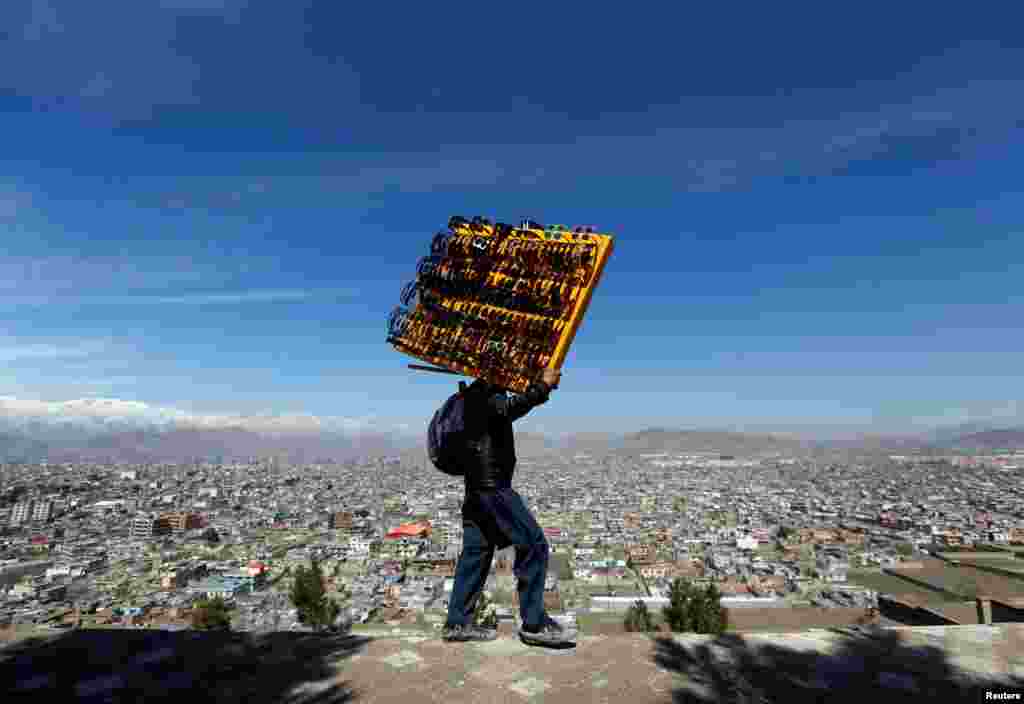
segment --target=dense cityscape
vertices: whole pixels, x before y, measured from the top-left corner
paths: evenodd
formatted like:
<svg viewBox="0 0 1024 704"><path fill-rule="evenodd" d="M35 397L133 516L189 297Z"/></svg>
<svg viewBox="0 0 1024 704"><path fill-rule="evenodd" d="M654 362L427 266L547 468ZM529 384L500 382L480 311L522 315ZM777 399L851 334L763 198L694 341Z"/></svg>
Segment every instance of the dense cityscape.
<svg viewBox="0 0 1024 704"><path fill-rule="evenodd" d="M898 622L908 603L952 622L975 622L973 601L981 597L1009 606L1024 604L1024 491L1024 451L980 455L897 455L844 462L779 456L740 457L709 453L584 454L519 460L515 483L543 526L553 557L544 599L549 610L594 631L622 622L622 613L637 600L664 605L670 580L680 576L698 585L715 584L736 630ZM348 462L293 465L272 458L175 464L5 464L0 471L0 618L6 629L123 628L184 629L196 599L221 596L231 604L232 629L247 631L304 630L288 597L294 569L318 558L329 597L341 606L338 628L359 630L390 628L440 629L461 544L461 480L440 474L426 461L380 457ZM512 549L498 552L486 589L500 621L518 618Z"/></svg>

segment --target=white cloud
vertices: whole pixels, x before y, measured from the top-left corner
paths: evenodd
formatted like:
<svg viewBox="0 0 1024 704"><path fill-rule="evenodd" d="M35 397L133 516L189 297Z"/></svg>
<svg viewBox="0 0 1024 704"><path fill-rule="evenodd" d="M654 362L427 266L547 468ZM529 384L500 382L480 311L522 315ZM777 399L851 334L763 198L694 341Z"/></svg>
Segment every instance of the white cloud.
<svg viewBox="0 0 1024 704"><path fill-rule="evenodd" d="M400 429L399 426L387 426L375 417L316 416L309 414L197 414L170 407L153 406L143 402L113 398L90 398L61 401L47 401L0 395L0 417L60 420L79 420L86 419L111 420L187 428L210 429L240 428L258 433L287 436L331 432L348 433Z"/></svg>
<svg viewBox="0 0 1024 704"><path fill-rule="evenodd" d="M95 344L80 344L69 346L46 344L9 344L0 346L0 362L12 362L20 360L51 360L89 356L101 351L104 346Z"/></svg>
<svg viewBox="0 0 1024 704"><path fill-rule="evenodd" d="M313 297L314 292L303 290L257 290L226 293L200 293L171 296L124 296L88 298L82 299L82 302L115 305L213 305L257 303L296 300L302 300Z"/></svg>
<svg viewBox="0 0 1024 704"><path fill-rule="evenodd" d="M307 300L317 298L355 297L359 295L358 289L323 289L319 290L255 290L232 292L204 293L191 293L176 295L114 295L110 296L96 295L77 296L67 295L0 296L0 308L38 307L60 305L87 306L91 305L112 306L151 306L170 305L193 306L242 305L258 303L268 303Z"/></svg>
<svg viewBox="0 0 1024 704"><path fill-rule="evenodd" d="M197 264L196 258L190 255L144 256L84 256L76 254L51 254L41 256L8 255L0 258L0 293L7 289L25 296L48 295L64 291L91 292L113 289L155 289L220 280L224 272Z"/></svg>

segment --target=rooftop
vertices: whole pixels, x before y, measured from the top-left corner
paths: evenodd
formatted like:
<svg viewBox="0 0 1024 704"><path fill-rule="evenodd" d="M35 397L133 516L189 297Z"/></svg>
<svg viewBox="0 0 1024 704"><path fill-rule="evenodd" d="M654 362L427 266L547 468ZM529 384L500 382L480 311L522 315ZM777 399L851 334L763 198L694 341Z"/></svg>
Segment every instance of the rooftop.
<svg viewBox="0 0 1024 704"><path fill-rule="evenodd" d="M7 644L0 649L0 679L12 702L57 695L56 701L167 701L184 695L191 702L419 702L619 702L642 703L764 701L806 702L870 700L875 703L931 698L935 701L984 701L984 692L1024 693L1024 624L1003 624L995 626L922 627L882 629L862 633L819 630L782 634L709 636L582 635L576 648L557 650L529 648L510 636L485 644L448 644L424 635L399 635L390 630L350 636L274 633L263 635L185 631L83 630Z"/></svg>

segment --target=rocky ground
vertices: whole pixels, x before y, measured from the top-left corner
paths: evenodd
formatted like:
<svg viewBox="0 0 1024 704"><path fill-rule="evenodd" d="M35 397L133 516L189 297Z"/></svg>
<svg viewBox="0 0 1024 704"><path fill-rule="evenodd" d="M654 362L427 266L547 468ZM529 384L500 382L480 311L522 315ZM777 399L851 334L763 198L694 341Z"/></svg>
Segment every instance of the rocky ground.
<svg viewBox="0 0 1024 704"><path fill-rule="evenodd" d="M869 632L809 631L789 634L729 635L718 638L688 635L582 634L575 648L556 650L527 647L509 634L487 644L447 644L428 634L404 634L385 629L346 636L278 633L264 635L115 630L79 630L5 644L0 651L0 700L7 702L35 701L130 702L244 702L337 703L436 702L445 704L519 702L626 702L630 704L696 702L839 702L986 701L985 692L1024 694L1024 625L882 629Z"/></svg>

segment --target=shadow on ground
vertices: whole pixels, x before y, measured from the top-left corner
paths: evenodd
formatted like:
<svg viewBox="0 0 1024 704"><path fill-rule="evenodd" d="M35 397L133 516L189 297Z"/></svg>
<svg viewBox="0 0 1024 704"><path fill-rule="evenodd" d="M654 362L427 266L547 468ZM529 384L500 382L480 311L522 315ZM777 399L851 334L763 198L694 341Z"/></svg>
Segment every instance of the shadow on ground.
<svg viewBox="0 0 1024 704"><path fill-rule="evenodd" d="M337 704L354 701L357 696L341 679L339 669L345 659L362 650L370 638L349 635L278 632L263 634L195 631L119 630L75 630L51 637L26 639L0 648L0 701L119 702L171 702L194 704L209 702L233 702L305 704Z"/></svg>
<svg viewBox="0 0 1024 704"><path fill-rule="evenodd" d="M915 647L902 642L896 632L883 632L840 639L831 652L803 651L745 639L741 636L728 634L701 644L681 644L670 637L655 638L655 664L681 677L680 684L673 692L673 704L691 704L710 702L784 702L788 704L806 704L812 702L855 702L859 704L886 704L930 701L936 703L986 701L985 692L1024 692L1024 679L967 672L952 665L943 650L935 647Z"/></svg>

